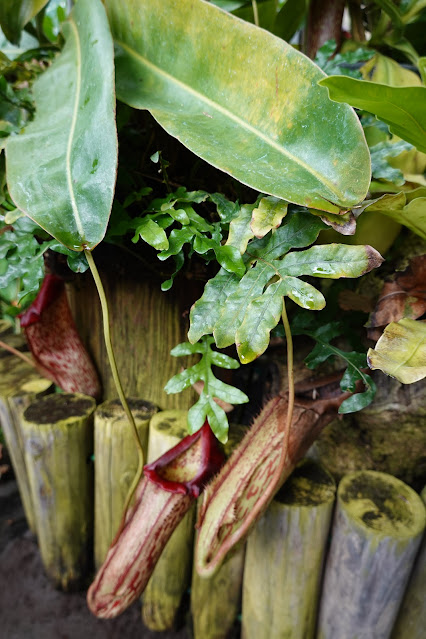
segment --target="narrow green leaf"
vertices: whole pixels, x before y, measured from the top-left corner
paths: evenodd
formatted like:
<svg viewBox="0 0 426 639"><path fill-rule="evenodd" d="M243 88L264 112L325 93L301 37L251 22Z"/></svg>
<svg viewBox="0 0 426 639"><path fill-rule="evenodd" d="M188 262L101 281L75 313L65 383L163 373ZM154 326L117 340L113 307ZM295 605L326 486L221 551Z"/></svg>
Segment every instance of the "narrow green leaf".
<svg viewBox="0 0 426 639"><path fill-rule="evenodd" d="M0 7L0 26L3 32L9 41L14 44L19 44L21 32L27 23L47 4L49 0L1 0Z"/></svg>
<svg viewBox="0 0 426 639"><path fill-rule="evenodd" d="M173 357L177 357L186 356L197 353L202 353L203 350L200 344L191 344L187 342L184 342L179 344L172 349L170 353Z"/></svg>
<svg viewBox="0 0 426 639"><path fill-rule="evenodd" d="M391 132L414 145L420 151L426 152L426 110L424 106L426 99L426 87L393 87L383 84L374 83L341 76L331 76L320 81L319 85L327 87L331 99L337 102L344 102L373 114L389 125Z"/></svg>
<svg viewBox="0 0 426 639"><path fill-rule="evenodd" d="M374 398L376 393L376 386L373 380L368 375L364 378L364 382L366 378L368 381L367 389L364 392L356 393L344 401L340 406L338 412L340 414L347 414L356 412L361 410L365 408L370 405Z"/></svg>
<svg viewBox="0 0 426 639"><path fill-rule="evenodd" d="M252 268L243 276L234 292L228 296L222 312L218 320L214 325L213 333L216 343L219 348L224 348L234 343L236 332L243 320L247 309L251 301L261 295L265 286L275 273L275 269L265 263L259 263Z"/></svg>
<svg viewBox="0 0 426 639"><path fill-rule="evenodd" d="M306 57L282 40L201 0L162 0L161 10L153 10L151 0L106 0L107 11L116 46L117 92L119 99L136 108L148 109L163 127L203 159L257 190L296 203L334 212L339 208L347 208L364 199L370 180L370 163L368 149L358 120L349 106L332 103L317 85L324 73Z"/></svg>
<svg viewBox="0 0 426 639"><path fill-rule="evenodd" d="M168 241L169 245L167 249L160 252L157 256L162 262L171 256L177 255L181 251L184 244L189 243L194 236L194 230L189 227L185 226L180 229L173 229L170 234Z"/></svg>
<svg viewBox="0 0 426 639"><path fill-rule="evenodd" d="M243 392L237 388L225 383L218 379L213 377L209 381L209 393L215 397L216 397L231 404L240 404L248 402L249 400L248 396Z"/></svg>
<svg viewBox="0 0 426 639"><path fill-rule="evenodd" d="M400 321L389 324L373 349L369 349L367 356L369 366L373 369L379 369L405 384L411 384L426 377L426 323L419 320L401 319Z"/></svg>
<svg viewBox="0 0 426 639"><path fill-rule="evenodd" d="M154 221L148 217L143 219L140 225L136 229L133 241L137 240L139 236L147 243L158 250L167 250L169 247L169 242L164 230Z"/></svg>
<svg viewBox="0 0 426 639"><path fill-rule="evenodd" d="M254 235L250 227L250 223L252 216L253 205L243 205L241 208L237 216L234 217L230 223L228 238L226 242L226 245L232 246L238 249L241 254L245 253L249 241Z"/></svg>
<svg viewBox="0 0 426 639"><path fill-rule="evenodd" d="M325 299L321 292L311 285L295 277L286 276L282 280L282 293L287 296L298 305L309 310L321 310L326 304Z"/></svg>
<svg viewBox="0 0 426 639"><path fill-rule="evenodd" d="M243 322L236 331L235 340L240 361L245 364L254 360L266 350L269 344L270 332L280 321L283 305L283 287L282 282L276 282L268 287L264 294L251 302L247 308Z"/></svg>
<svg viewBox="0 0 426 639"><path fill-rule="evenodd" d="M210 427L217 438L221 443L225 444L228 439L228 420L225 411L210 397L207 404L205 406L206 416L209 422Z"/></svg>
<svg viewBox="0 0 426 639"><path fill-rule="evenodd" d="M246 268L241 256L240 251L235 247L228 245L218 245L214 250L216 258L220 265L228 271L234 273L241 278L245 274Z"/></svg>
<svg viewBox="0 0 426 639"><path fill-rule="evenodd" d="M250 226L253 233L257 238L262 238L271 230L280 226L282 220L287 214L288 202L272 196L268 196L261 199L257 208L253 210L251 222Z"/></svg>
<svg viewBox="0 0 426 639"><path fill-rule="evenodd" d="M250 243L248 253L254 257L260 257L266 260L273 260L281 257L287 253L291 248L301 248L312 244L318 237L320 230L327 228L325 224L319 219L308 212L298 210L289 215L279 229L260 240L256 240Z"/></svg>
<svg viewBox="0 0 426 639"><path fill-rule="evenodd" d="M190 328L188 334L189 341L194 344L204 335L211 333L222 312L224 304L228 296L235 291L239 283L239 279L235 274L227 272L222 267L215 277L207 282L202 296L192 307L190 313Z"/></svg>
<svg viewBox="0 0 426 639"><path fill-rule="evenodd" d="M382 263L383 259L377 251L369 246L353 246L337 244L316 245L304 251L288 253L281 261L274 262L282 276L289 275L297 276L306 275L317 277L337 279L344 277L358 277L377 267Z"/></svg>
<svg viewBox="0 0 426 639"><path fill-rule="evenodd" d="M199 430L203 425L207 416L209 409L211 412L211 408L209 406L209 398L202 392L197 402L189 409L188 414L188 430L189 434L193 434Z"/></svg>
<svg viewBox="0 0 426 639"><path fill-rule="evenodd" d="M6 151L8 186L12 199L19 208L55 238L73 250L93 249L104 236L110 213L114 190L117 160L117 141L115 127L113 45L104 9L100 0L79 0L63 27L66 43L62 51L49 69L38 78L33 87L37 109L35 118L26 128L23 134L8 138Z"/></svg>
<svg viewBox="0 0 426 639"><path fill-rule="evenodd" d="M179 373L174 376L169 380L163 390L168 394L173 394L178 393L184 390L199 380L200 376L200 367L196 365Z"/></svg>
<svg viewBox="0 0 426 639"><path fill-rule="evenodd" d="M216 351L212 351L212 356L211 358L212 364L218 366L222 368L231 369L236 369L240 367L238 361L231 357L222 353Z"/></svg>

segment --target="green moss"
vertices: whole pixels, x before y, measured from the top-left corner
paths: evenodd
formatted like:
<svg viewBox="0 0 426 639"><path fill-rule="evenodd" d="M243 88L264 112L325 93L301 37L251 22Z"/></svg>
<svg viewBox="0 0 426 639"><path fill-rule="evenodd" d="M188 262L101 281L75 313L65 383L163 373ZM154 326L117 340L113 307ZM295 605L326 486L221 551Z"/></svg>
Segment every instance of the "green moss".
<svg viewBox="0 0 426 639"><path fill-rule="evenodd" d="M388 536L396 538L412 537L421 532L425 525L426 517L425 507L418 494L408 486L396 478L386 474L372 471L362 471L345 476L339 487L338 495L343 508L351 518L364 528L371 529L375 535Z"/></svg>
<svg viewBox="0 0 426 639"><path fill-rule="evenodd" d="M300 463L278 493L275 499L283 504L297 506L313 506L329 502L334 500L336 489L335 483L331 475L321 466L310 459L306 459Z"/></svg>

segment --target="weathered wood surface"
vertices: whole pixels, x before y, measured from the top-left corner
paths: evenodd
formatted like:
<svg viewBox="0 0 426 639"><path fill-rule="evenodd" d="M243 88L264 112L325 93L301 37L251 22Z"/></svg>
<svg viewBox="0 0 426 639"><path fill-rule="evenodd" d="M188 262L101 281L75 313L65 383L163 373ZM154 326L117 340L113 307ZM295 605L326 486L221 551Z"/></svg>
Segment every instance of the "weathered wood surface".
<svg viewBox="0 0 426 639"><path fill-rule="evenodd" d="M426 534L424 534L420 549L414 563L413 571L411 575L397 619L392 634L392 639L424 639L426 632ZM426 486L421 494L424 503L426 504Z"/></svg>
<svg viewBox="0 0 426 639"><path fill-rule="evenodd" d="M314 638L317 607L319 596L322 567L335 498L336 488L333 478L324 468L309 460L305 460L298 466L278 493L263 517L259 521L248 539L243 584L242 631L243 639L310 639Z"/></svg>
<svg viewBox="0 0 426 639"><path fill-rule="evenodd" d="M163 390L168 380L185 365L184 359L170 356L171 348L187 339L188 321L183 312L189 309L196 297L185 302L186 292L178 291L176 283L168 293L161 292L160 284L163 278L157 276L155 280L141 279L142 275L149 273L143 264L134 261L127 255L120 261L120 253L115 252L113 263L109 257L105 258L101 250L95 254L105 288L110 314L111 337L123 386L127 395L133 397L141 397L165 409L188 409L194 401L195 394L191 389L183 393L168 395ZM71 307L82 341L93 358L102 381L105 400L116 397L116 392L108 363L102 331L101 311L97 294L90 274L77 277L74 284L68 287ZM161 264L155 259L152 266L159 271Z"/></svg>
<svg viewBox="0 0 426 639"><path fill-rule="evenodd" d="M404 385L376 370L372 375L378 388L375 399L371 405L359 412L352 415L343 416L344 424L339 418L326 427L314 444L315 458L326 466L339 481L346 473L362 470L374 470L391 474L409 484L425 485L426 479L424 460L424 452L426 448L426 431L424 427L426 416L426 385L421 383Z"/></svg>
<svg viewBox="0 0 426 639"><path fill-rule="evenodd" d="M17 418L18 413L38 392L42 392L51 386L51 382L41 378L39 372L24 361L0 347L0 423L3 430L8 451L17 481L27 521L30 529L35 533L35 527L32 504L24 456L22 438L20 430L20 422ZM8 332L1 334L1 339L18 350L26 350L25 341L22 336ZM36 388L32 387L35 382Z"/></svg>
<svg viewBox="0 0 426 639"><path fill-rule="evenodd" d="M201 577L197 572L194 565L191 587L191 610L193 626L193 639L227 639L235 625L240 608L243 573L244 569L245 544L228 556L225 561L214 575L210 577Z"/></svg>
<svg viewBox="0 0 426 639"><path fill-rule="evenodd" d="M52 391L53 387L52 382L42 377L37 377L29 381L24 381L15 385L8 395L0 396L0 419L3 432L17 482L25 514L29 528L34 533L36 532L34 511L25 458L25 443L22 432L21 425L22 415L27 406L36 399ZM2 376L7 376L7 372L2 371Z"/></svg>
<svg viewBox="0 0 426 639"><path fill-rule="evenodd" d="M337 504L333 526L331 547L327 558L318 623L318 639L389 639L424 530L426 517L424 504L418 494L408 486L392 476L372 471L361 471L345 476L339 485Z"/></svg>
<svg viewBox="0 0 426 639"><path fill-rule="evenodd" d="M158 562L143 594L142 603L142 618L145 625L152 630L159 631L170 630L175 624L182 599L190 584L194 533L195 510L194 505L174 531L165 548ZM170 410L155 414L150 422L148 452L148 462L152 462L178 443L181 439L187 435L187 412L182 410Z"/></svg>
<svg viewBox="0 0 426 639"><path fill-rule="evenodd" d="M105 558L109 547L118 529L123 513L123 509L130 486L136 472L138 463L138 457L133 434L126 415L119 400L107 400L96 409L94 420L95 478L95 537L94 550L95 566L98 570ZM128 402L135 421L138 432L144 451L145 461L147 456L149 423L152 416L158 411L158 407L151 403L140 399L129 398Z"/></svg>
<svg viewBox="0 0 426 639"><path fill-rule="evenodd" d="M25 457L34 508L37 534L41 555L46 572L57 588L71 590L82 586L91 567L93 535L93 465L91 459L93 452L93 413L95 409L95 400L87 396L62 393L51 395L33 402L23 413L22 430L25 441Z"/></svg>
<svg viewBox="0 0 426 639"><path fill-rule="evenodd" d="M213 576L205 578L200 576L193 566L191 589L191 610L193 626L193 639L226 639L230 634L236 622L241 605L242 582L243 578L245 551L245 544L228 557ZM236 445L240 442L248 428L237 424L231 424L229 437L225 449L225 453L228 458Z"/></svg>

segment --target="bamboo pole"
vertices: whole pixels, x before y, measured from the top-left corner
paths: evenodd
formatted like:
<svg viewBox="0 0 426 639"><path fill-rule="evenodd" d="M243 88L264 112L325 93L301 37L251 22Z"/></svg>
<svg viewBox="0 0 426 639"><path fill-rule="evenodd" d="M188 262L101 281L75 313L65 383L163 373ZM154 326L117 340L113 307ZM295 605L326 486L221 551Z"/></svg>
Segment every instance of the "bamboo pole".
<svg viewBox="0 0 426 639"><path fill-rule="evenodd" d="M230 634L235 624L240 610L245 551L245 544L229 555L225 561L214 575L210 577L201 577L197 572L194 565L192 574L191 593L191 610L193 626L193 639L226 639ZM225 445L225 453L228 458L233 450L241 440L248 428L237 424L231 424L228 441Z"/></svg>
<svg viewBox="0 0 426 639"><path fill-rule="evenodd" d="M95 399L83 395L62 393L51 395L33 402L23 413L22 430L26 442L25 456L35 513L36 527L41 555L46 572L56 587L69 590L81 587L90 568L93 532L93 466L91 462L93 451L93 414L95 407Z"/></svg>
<svg viewBox="0 0 426 639"><path fill-rule="evenodd" d="M37 370L19 358L0 348L0 422L4 432L6 444L14 470L20 493L26 518L30 529L35 532L34 518L29 486L23 452L22 436L20 430L20 421L17 414L20 402L19 397L22 397L22 410L26 401L24 397L28 397L28 403L36 394L45 392L51 386L51 382L41 378ZM3 341L14 348L22 351L25 347L25 340L19 335L10 334L6 332L1 335ZM26 387L34 382L35 386ZM14 401L8 401L14 396ZM14 408L16 403L16 412Z"/></svg>
<svg viewBox="0 0 426 639"><path fill-rule="evenodd" d="M426 534L424 534L420 549L415 561L413 570L405 593L403 602L398 614L397 620L392 633L392 639L424 639L426 631ZM426 505L426 486L420 495Z"/></svg>
<svg viewBox="0 0 426 639"><path fill-rule="evenodd" d="M242 638L247 639L310 639L314 637L317 607L324 554L331 520L336 488L333 478L324 468L310 460L304 460L298 466L278 493L263 517L259 521L248 539L243 583Z"/></svg>
<svg viewBox="0 0 426 639"><path fill-rule="evenodd" d="M318 639L356 639L360 638L389 639L394 623L423 533L426 518L424 505L419 495L408 486L393 476L373 471L361 471L346 475L339 485L337 504L333 526L331 548L327 559L319 617Z"/></svg>
<svg viewBox="0 0 426 639"><path fill-rule="evenodd" d="M175 624L182 599L190 584L194 531L195 510L192 506L170 538L157 564L144 592L142 600L142 618L145 625L151 630L162 631L171 629ZM182 410L169 410L158 413L151 419L149 431L148 462L154 461L187 435L187 412Z"/></svg>
<svg viewBox="0 0 426 639"><path fill-rule="evenodd" d="M24 381L10 389L10 394L0 395L0 421L19 490L24 511L29 529L36 534L35 518L27 469L25 459L25 442L22 434L21 421L23 412L32 401L50 392L53 388L52 382L41 377L26 381L24 376Z"/></svg>
<svg viewBox="0 0 426 639"><path fill-rule="evenodd" d="M120 523L126 498L133 478L137 469L138 459L133 433L130 428L126 415L119 400L110 400L100 405L96 410L94 419L95 439L95 537L94 550L95 566L97 570L102 564ZM149 423L152 416L158 411L158 407L151 403L140 399L129 398L128 402L133 415L146 458L147 452Z"/></svg>

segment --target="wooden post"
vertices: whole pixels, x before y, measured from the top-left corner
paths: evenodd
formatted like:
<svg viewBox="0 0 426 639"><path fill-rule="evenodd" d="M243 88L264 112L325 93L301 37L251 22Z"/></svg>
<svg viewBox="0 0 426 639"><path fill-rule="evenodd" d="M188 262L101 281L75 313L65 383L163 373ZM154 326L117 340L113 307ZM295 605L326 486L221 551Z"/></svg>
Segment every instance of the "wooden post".
<svg viewBox="0 0 426 639"><path fill-rule="evenodd" d="M337 504L333 526L331 548L327 559L318 626L318 639L356 639L360 637L371 637L375 639L389 639L394 623L423 533L426 517L424 504L418 494L405 484L393 476L373 471L361 471L346 475L339 485Z"/></svg>
<svg viewBox="0 0 426 639"><path fill-rule="evenodd" d="M126 497L137 468L138 459L133 434L124 411L119 400L110 400L100 405L96 410L94 419L95 437L95 540L94 548L95 566L98 570L105 558L109 547L118 529L123 512ZM133 415L146 458L147 452L149 422L152 416L158 411L158 407L151 403L143 400L129 398L128 402Z"/></svg>
<svg viewBox="0 0 426 639"><path fill-rule="evenodd" d="M35 519L25 458L25 444L22 433L21 426L22 415L26 407L35 399L44 395L54 389L51 381L41 377L26 381L24 376L24 381L15 385L4 395L0 395L0 419L6 443L14 471L20 494L23 507L29 528L32 532L36 534ZM7 371L2 370L2 376L7 375Z"/></svg>
<svg viewBox="0 0 426 639"><path fill-rule="evenodd" d="M105 289L110 311L111 337L123 386L130 397L141 397L166 409L189 409L197 395L190 389L183 393L167 395L163 390L167 381L185 365L184 360L170 356L170 350L180 342L185 341L188 328L187 312L198 295L191 292L196 282L185 281L181 290L178 281L168 293L161 292L161 279L158 275L159 263L155 257L152 264L143 263L115 247L112 259L110 247L101 245L96 252L96 258ZM101 376L105 400L116 397L116 392L109 366L101 328L102 320L97 292L90 273L78 277L73 285L68 287L72 311L82 340L92 357Z"/></svg>
<svg viewBox="0 0 426 639"><path fill-rule="evenodd" d="M195 507L191 507L170 538L158 562L143 594L142 617L144 623L150 630L163 631L173 628L184 594L190 585L194 532ZM158 413L151 419L149 432L148 461L153 461L175 445L188 434L187 429L187 412L182 410L171 410Z"/></svg>
<svg viewBox="0 0 426 639"><path fill-rule="evenodd" d="M21 359L0 347L0 422L4 432L6 444L13 466L21 497L26 518L30 529L35 532L34 518L29 486L24 458L22 439L20 431L19 421L17 417L20 407L25 408L26 398L30 401L39 393L45 392L51 386L51 382L41 378L38 371ZM7 332L2 334L1 340L18 350L23 350L27 347L22 336ZM34 382L35 386L26 387L26 385ZM14 400L9 401L13 396Z"/></svg>
<svg viewBox="0 0 426 639"><path fill-rule="evenodd" d="M193 639L226 639L230 634L234 626L240 609L245 550L245 544L228 557L212 577L201 577L193 566L191 589L191 611L193 626ZM237 424L231 424L229 438L225 446L225 453L228 458L233 450L243 437L248 428Z"/></svg>
<svg viewBox="0 0 426 639"><path fill-rule="evenodd" d="M324 554L329 531L336 488L334 481L326 470L311 460L304 460L297 467L278 493L263 517L258 522L247 542L247 547L243 586L242 635L243 639L310 639L314 637L317 607ZM347 636L342 634L340 639Z"/></svg>
<svg viewBox="0 0 426 639"><path fill-rule="evenodd" d="M51 395L33 402L23 413L22 430L25 441L25 456L35 514L37 535L44 567L55 586L68 591L81 586L90 568L93 536L93 466L91 460L93 452L93 414L95 407L95 399L83 395L62 393Z"/></svg>
<svg viewBox="0 0 426 639"><path fill-rule="evenodd" d="M426 631L426 535L424 535L420 549L415 561L413 570L405 594L403 602L398 614L397 620L392 633L392 639L424 639ZM420 495L426 505L426 486Z"/></svg>

